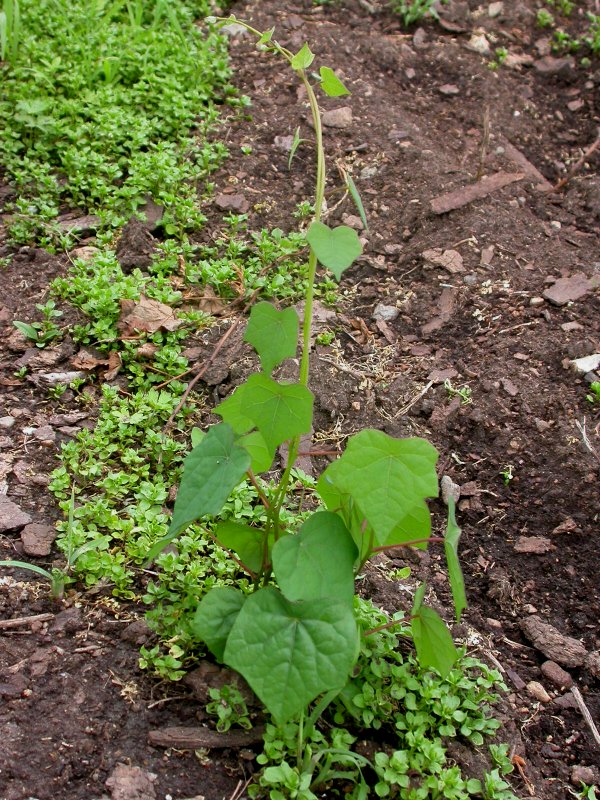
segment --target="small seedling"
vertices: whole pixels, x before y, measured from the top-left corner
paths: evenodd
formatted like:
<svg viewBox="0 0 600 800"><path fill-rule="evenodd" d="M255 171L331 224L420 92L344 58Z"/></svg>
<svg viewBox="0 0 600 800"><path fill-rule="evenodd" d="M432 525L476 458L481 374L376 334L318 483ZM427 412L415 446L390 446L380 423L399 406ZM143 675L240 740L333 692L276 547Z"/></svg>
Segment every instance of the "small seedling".
<svg viewBox="0 0 600 800"><path fill-rule="evenodd" d="M595 382L590 383L590 392L586 396L587 401L593 404L600 403L600 382Z"/></svg>
<svg viewBox="0 0 600 800"><path fill-rule="evenodd" d="M428 17L438 19L439 15L435 7L436 0L391 0L390 4L392 11L400 16L404 27L409 27L419 22Z"/></svg>
<svg viewBox="0 0 600 800"><path fill-rule="evenodd" d="M449 379L444 380L444 387L450 398L457 396L461 398L461 403L465 405L472 403L472 389L466 384L459 387L454 387Z"/></svg>
<svg viewBox="0 0 600 800"><path fill-rule="evenodd" d="M324 346L328 346L332 344L335 339L336 335L334 331L327 330L322 332L315 337L316 344Z"/></svg>
<svg viewBox="0 0 600 800"><path fill-rule="evenodd" d="M514 478L514 465L508 464L499 473L502 478L504 485L507 487Z"/></svg>
<svg viewBox="0 0 600 800"><path fill-rule="evenodd" d="M63 395L64 395L68 388L65 384L58 384L48 388L47 393L49 399L56 400L60 400Z"/></svg>
<svg viewBox="0 0 600 800"><path fill-rule="evenodd" d="M541 28L545 28L553 26L555 22L553 15L546 9L539 9L537 13L536 18L537 25Z"/></svg>
<svg viewBox="0 0 600 800"><path fill-rule="evenodd" d="M589 785L582 783L582 786L580 790L576 791L572 789L569 789L570 794L578 800L597 800L596 787L595 785Z"/></svg>
<svg viewBox="0 0 600 800"><path fill-rule="evenodd" d="M54 301L50 300L45 304L39 304L35 307L43 314L43 321L29 324L21 321L14 321L13 324L18 330L35 343L37 347L43 348L56 339L62 337L62 331L54 322L55 319L61 317L63 312L57 310Z"/></svg>
<svg viewBox="0 0 600 800"><path fill-rule="evenodd" d="M504 64L509 54L508 49L501 47L495 49L495 59L488 63L488 67L492 70L496 70L503 64Z"/></svg>

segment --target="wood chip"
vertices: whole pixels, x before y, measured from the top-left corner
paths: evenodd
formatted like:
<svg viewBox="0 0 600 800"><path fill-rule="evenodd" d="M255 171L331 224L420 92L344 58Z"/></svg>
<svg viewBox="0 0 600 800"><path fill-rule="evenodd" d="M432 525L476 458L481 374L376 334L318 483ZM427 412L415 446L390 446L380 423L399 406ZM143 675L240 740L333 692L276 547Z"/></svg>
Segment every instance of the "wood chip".
<svg viewBox="0 0 600 800"><path fill-rule="evenodd" d="M264 727L256 727L249 731L230 731L226 733L221 733L204 727L169 727L164 729L149 731L148 738L151 745L179 749L190 749L194 750L202 748L218 749L247 747L262 742Z"/></svg>
<svg viewBox="0 0 600 800"><path fill-rule="evenodd" d="M481 181L438 196L431 200L430 205L432 212L436 214L443 214L462 207L476 200L481 199L498 190L512 183L520 181L525 177L524 173L514 173L498 172Z"/></svg>

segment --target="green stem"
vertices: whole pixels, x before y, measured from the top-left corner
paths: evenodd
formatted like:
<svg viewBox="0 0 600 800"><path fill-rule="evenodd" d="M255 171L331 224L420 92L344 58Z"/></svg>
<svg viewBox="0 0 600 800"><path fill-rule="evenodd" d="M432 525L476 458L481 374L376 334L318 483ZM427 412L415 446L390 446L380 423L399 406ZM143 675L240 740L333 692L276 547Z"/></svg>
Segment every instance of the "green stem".
<svg viewBox="0 0 600 800"><path fill-rule="evenodd" d="M314 128L317 154L315 207L314 222L320 221L324 201L326 178L326 173L322 126L318 101L304 70L296 71L305 87L309 101ZM299 379L300 384L307 387L309 380L309 374L314 291L314 287L316 275L317 259L311 248L308 264L307 287L305 302L302 336L302 350ZM289 445L287 465L280 482L274 502L275 516L278 520L280 510L286 495L292 470L298 455L300 443L300 436L296 436L291 440ZM276 535L278 532L278 526L276 522Z"/></svg>

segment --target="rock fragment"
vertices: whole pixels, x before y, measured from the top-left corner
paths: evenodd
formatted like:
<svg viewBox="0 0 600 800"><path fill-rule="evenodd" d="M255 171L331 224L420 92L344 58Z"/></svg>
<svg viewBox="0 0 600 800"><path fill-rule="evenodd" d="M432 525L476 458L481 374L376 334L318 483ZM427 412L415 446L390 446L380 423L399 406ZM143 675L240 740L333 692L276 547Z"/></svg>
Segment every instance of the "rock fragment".
<svg viewBox="0 0 600 800"><path fill-rule="evenodd" d="M536 681L530 681L527 685L527 690L530 696L542 703L549 703L552 699L543 686L543 685Z"/></svg>
<svg viewBox="0 0 600 800"><path fill-rule="evenodd" d="M514 548L515 552L526 554L543 554L555 548L551 541L551 540L545 537L540 537L534 536L532 537L520 536L515 543Z"/></svg>
<svg viewBox="0 0 600 800"><path fill-rule="evenodd" d="M239 193L235 194L229 194L223 193L216 196L214 202L218 209L224 211L232 211L236 213L243 214L247 212L250 207L250 203L244 195Z"/></svg>
<svg viewBox="0 0 600 800"><path fill-rule="evenodd" d="M372 316L374 320L381 320L385 322L389 322L395 320L399 314L399 310L396 306L391 306L380 303L375 306Z"/></svg>
<svg viewBox="0 0 600 800"><path fill-rule="evenodd" d="M576 371L580 374L584 375L590 372L597 370L600 365L600 353L596 353L588 356L572 360L571 363Z"/></svg>
<svg viewBox="0 0 600 800"><path fill-rule="evenodd" d="M425 261L432 265L442 267L452 274L460 273L465 271L461 254L458 251L450 249L445 250L441 248L433 248L423 252L422 255Z"/></svg>
<svg viewBox="0 0 600 800"><path fill-rule="evenodd" d="M555 662L550 660L543 663L541 667L542 674L555 686L560 689L569 688L573 684L573 680L570 674L561 667Z"/></svg>
<svg viewBox="0 0 600 800"><path fill-rule="evenodd" d="M21 533L21 538L23 545L24 552L28 555L34 557L44 557L50 554L52 545L57 535L57 531L52 526L36 523L26 524Z"/></svg>
<svg viewBox="0 0 600 800"><path fill-rule="evenodd" d="M586 659L585 664L586 667L593 676L600 679L600 650L597 650L590 652Z"/></svg>
<svg viewBox="0 0 600 800"><path fill-rule="evenodd" d="M543 292L543 296L546 300L554 305L561 306L579 299L593 289L593 282L584 274L579 272L567 277L559 279Z"/></svg>
<svg viewBox="0 0 600 800"><path fill-rule="evenodd" d="M577 765L572 768L570 779L572 784L579 787L582 784L589 786L596 784L598 773L591 767Z"/></svg>
<svg viewBox="0 0 600 800"><path fill-rule="evenodd" d="M31 516L25 512L17 505L4 495L0 495L0 533L17 530L32 522Z"/></svg>
<svg viewBox="0 0 600 800"><path fill-rule="evenodd" d="M540 617L535 615L521 620L520 626L527 637L539 651L543 653L548 659L554 661L564 667L571 668L582 666L587 655L587 651L584 645L579 641L561 633L552 625L543 621Z"/></svg>
<svg viewBox="0 0 600 800"><path fill-rule="evenodd" d="M352 109L348 106L344 106L326 111L322 114L322 121L324 126L333 128L344 129L351 126L353 119Z"/></svg>
<svg viewBox="0 0 600 800"><path fill-rule="evenodd" d="M107 780L105 784L111 793L112 800L155 800L156 796L154 785L157 777L155 774L145 771L136 766L130 766L123 764L117 764L115 768Z"/></svg>

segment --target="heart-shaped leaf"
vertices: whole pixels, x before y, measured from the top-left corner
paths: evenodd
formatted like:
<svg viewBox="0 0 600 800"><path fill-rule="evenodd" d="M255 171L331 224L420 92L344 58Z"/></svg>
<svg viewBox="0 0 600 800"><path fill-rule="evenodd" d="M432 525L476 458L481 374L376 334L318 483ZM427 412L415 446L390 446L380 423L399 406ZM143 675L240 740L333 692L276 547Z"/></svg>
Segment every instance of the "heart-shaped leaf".
<svg viewBox="0 0 600 800"><path fill-rule="evenodd" d="M208 515L214 516L220 511L231 492L240 481L250 466L251 460L249 453L235 442L234 432L228 424L220 424L211 427L200 443L189 453L184 462L184 470L167 536L153 546L148 557L149 561L153 560L170 541L192 522Z"/></svg>
<svg viewBox="0 0 600 800"><path fill-rule="evenodd" d="M253 346L259 355L263 371L270 375L273 369L287 358L293 357L296 352L298 340L299 324L298 315L294 308L289 308L279 311L271 304L267 302L260 302L252 308L244 339Z"/></svg>
<svg viewBox="0 0 600 800"><path fill-rule="evenodd" d="M339 79L333 70L327 67L320 67L321 87L328 96L337 97L350 94L349 90L344 85Z"/></svg>
<svg viewBox="0 0 600 800"><path fill-rule="evenodd" d="M291 65L294 70L306 70L312 63L315 56L311 51L307 43L305 43L299 52L291 58Z"/></svg>
<svg viewBox="0 0 600 800"><path fill-rule="evenodd" d="M281 384L262 374L252 374L246 383L236 389L233 394L218 406L214 410L241 435L256 427L261 433L268 448L274 452L279 445L296 435L309 432L311 428L312 416L313 394L301 384Z"/></svg>
<svg viewBox="0 0 600 800"><path fill-rule="evenodd" d="M323 603L322 599L292 603L273 587L266 587L249 596L234 623L225 646L224 661L243 676L280 726L301 713L312 700L324 692L343 687L358 654L358 632L352 609L346 601L330 601Z"/></svg>
<svg viewBox="0 0 600 800"><path fill-rule="evenodd" d="M239 444L247 450L251 457L251 469L255 475L268 471L272 465L275 453L275 448L271 449L267 446L263 437L258 431L254 431L239 438Z"/></svg>
<svg viewBox="0 0 600 800"><path fill-rule="evenodd" d="M347 448L338 461L332 463L321 476L317 489L327 504L338 502L340 497L352 496L354 513L359 525L369 524L374 532L374 541L379 546L397 544L408 541L415 536L411 523L410 530L402 529L405 524L423 519L427 510L424 498L437 496L438 488L435 467L437 456L435 448L425 440L415 438L395 439L378 430L364 430L350 438ZM397 535L397 541L393 541L391 536L394 531ZM417 512L415 507L420 507L424 511ZM351 527L354 533L355 527L353 523Z"/></svg>
<svg viewBox="0 0 600 800"><path fill-rule="evenodd" d="M235 621L246 600L245 595L240 591L231 587L215 587L208 592L199 603L193 620L190 625L191 631L199 640L204 642L219 661L223 661L223 655L228 637Z"/></svg>
<svg viewBox="0 0 600 800"><path fill-rule="evenodd" d="M362 247L356 231L347 226L340 226L333 229L320 222L313 222L307 232L307 239L314 253L321 264L331 270L339 281L344 270L348 268L362 252Z"/></svg>
<svg viewBox="0 0 600 800"><path fill-rule="evenodd" d="M263 560L263 551L264 533L259 529L233 522L228 521L219 523L214 532L214 536L222 546L236 553L243 564L254 573L260 573Z"/></svg>
<svg viewBox="0 0 600 800"><path fill-rule="evenodd" d="M340 516L330 512L321 511L314 514L303 524L297 534L284 537L274 545L272 554L273 568L278 585L286 598L291 601L330 598L345 600L351 605L354 594L354 579L353 568L358 552L349 532Z"/></svg>

